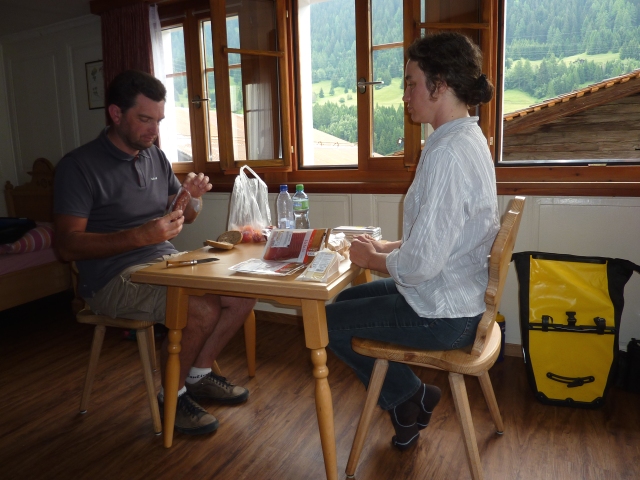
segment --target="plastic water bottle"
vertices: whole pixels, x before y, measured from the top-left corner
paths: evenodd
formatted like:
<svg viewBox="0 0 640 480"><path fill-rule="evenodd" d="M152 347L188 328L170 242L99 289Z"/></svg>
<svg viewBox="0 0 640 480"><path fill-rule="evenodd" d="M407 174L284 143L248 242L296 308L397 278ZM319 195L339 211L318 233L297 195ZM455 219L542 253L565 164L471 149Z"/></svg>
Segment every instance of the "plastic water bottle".
<svg viewBox="0 0 640 480"><path fill-rule="evenodd" d="M280 192L277 198L277 215L278 221L277 225L279 229L293 229L295 224L294 221L293 205L291 197L289 194L287 185L280 185Z"/></svg>
<svg viewBox="0 0 640 480"><path fill-rule="evenodd" d="M296 192L293 196L293 209L295 220L295 229L309 229L310 225L308 213L309 213L309 202L308 197L304 191L304 187L303 184L296 184Z"/></svg>

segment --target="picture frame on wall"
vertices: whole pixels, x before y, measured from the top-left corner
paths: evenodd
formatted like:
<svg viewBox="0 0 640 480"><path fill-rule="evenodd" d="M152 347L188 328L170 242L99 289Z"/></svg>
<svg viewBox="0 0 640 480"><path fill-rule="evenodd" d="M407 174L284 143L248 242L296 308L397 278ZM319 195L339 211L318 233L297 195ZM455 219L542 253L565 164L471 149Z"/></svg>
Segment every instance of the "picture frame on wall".
<svg viewBox="0 0 640 480"><path fill-rule="evenodd" d="M104 91L103 68L103 60L85 63L88 97L89 110L104 108Z"/></svg>

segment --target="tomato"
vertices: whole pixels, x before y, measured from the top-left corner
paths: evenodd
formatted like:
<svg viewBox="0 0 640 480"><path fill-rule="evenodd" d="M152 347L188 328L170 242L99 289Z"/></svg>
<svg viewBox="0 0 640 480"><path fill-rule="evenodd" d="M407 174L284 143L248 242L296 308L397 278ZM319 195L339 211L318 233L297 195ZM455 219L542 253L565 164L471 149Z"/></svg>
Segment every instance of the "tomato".
<svg viewBox="0 0 640 480"><path fill-rule="evenodd" d="M253 229L249 226L243 226L241 230L242 235L242 239L241 242L244 243L251 243L253 240Z"/></svg>
<svg viewBox="0 0 640 480"><path fill-rule="evenodd" d="M253 234L252 239L253 237L253 242L258 243L263 242L264 240L264 236L261 231L257 230L253 230Z"/></svg>

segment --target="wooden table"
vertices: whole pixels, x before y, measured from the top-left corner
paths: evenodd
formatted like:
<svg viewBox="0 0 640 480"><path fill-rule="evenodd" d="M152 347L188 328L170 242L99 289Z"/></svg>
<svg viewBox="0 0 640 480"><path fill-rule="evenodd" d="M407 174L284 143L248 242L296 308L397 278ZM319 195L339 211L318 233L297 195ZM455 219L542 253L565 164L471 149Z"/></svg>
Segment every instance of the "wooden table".
<svg viewBox="0 0 640 480"><path fill-rule="evenodd" d="M339 275L329 283L304 282L295 280L296 275L285 277L260 276L233 272L228 268L248 258L261 258L265 244L241 244L230 250L215 250L207 247L187 253L182 258L187 259L217 257L219 261L192 266L166 268L164 261L136 272L132 276L132 281L167 286L166 326L169 330L168 337L168 358L165 375L164 432L164 444L167 448L172 445L177 399L180 366L179 357L182 329L186 326L189 296L211 294L269 299L285 305L301 307L302 312L306 347L310 349L316 386L315 397L319 428L327 479L338 479L332 400L327 378L329 373L326 363L326 347L329 342L325 312L325 302L331 299L352 282L359 283L366 281L366 272L347 261L341 262Z"/></svg>

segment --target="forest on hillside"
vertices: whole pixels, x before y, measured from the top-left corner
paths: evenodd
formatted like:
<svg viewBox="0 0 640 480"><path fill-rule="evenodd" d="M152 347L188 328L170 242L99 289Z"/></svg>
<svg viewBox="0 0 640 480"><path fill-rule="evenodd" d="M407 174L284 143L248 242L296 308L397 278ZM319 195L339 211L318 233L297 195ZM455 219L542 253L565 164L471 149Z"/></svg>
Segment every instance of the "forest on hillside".
<svg viewBox="0 0 640 480"><path fill-rule="evenodd" d="M553 97L605 79L627 73L640 67L640 0L508 0L506 14L505 63L505 90L519 89L540 100ZM602 60L596 61L599 56Z"/></svg>

